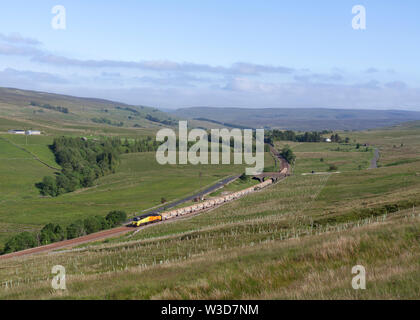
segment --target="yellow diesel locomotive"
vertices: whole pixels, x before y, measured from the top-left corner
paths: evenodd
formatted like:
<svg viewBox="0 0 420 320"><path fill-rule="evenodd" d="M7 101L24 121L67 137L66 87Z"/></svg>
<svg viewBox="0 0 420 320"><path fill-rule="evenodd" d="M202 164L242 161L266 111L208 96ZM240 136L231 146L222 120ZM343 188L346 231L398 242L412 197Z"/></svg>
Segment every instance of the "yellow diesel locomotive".
<svg viewBox="0 0 420 320"><path fill-rule="evenodd" d="M130 226L134 227L138 227L161 221L162 221L162 216L159 214L145 214L138 217L134 218L130 225Z"/></svg>

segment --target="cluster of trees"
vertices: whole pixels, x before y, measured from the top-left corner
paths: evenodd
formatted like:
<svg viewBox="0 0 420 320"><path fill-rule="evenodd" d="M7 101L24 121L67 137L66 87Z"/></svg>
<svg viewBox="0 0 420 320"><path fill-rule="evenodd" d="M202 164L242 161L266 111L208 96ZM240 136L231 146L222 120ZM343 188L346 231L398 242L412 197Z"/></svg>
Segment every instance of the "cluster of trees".
<svg viewBox="0 0 420 320"><path fill-rule="evenodd" d="M116 106L115 108L119 110L127 111L132 113L136 115L139 115L140 113L139 111L133 108L128 107L124 107Z"/></svg>
<svg viewBox="0 0 420 320"><path fill-rule="evenodd" d="M107 174L114 173L120 161L120 154L124 153L156 151L159 145L158 142L149 137L142 140L135 140L131 144L126 138L125 142L118 138L108 138L99 141L68 137L60 137L54 139L54 143L50 147L55 155L57 163L62 167L61 172L54 177L48 176L44 177L42 182L35 184L43 195L55 197L61 194L75 191L80 188L91 187L96 179Z"/></svg>
<svg viewBox="0 0 420 320"><path fill-rule="evenodd" d="M49 104L42 104L32 101L30 103L31 106L35 106L38 107L55 111L60 112L66 114L70 113L69 112L68 108L59 106L53 106Z"/></svg>
<svg viewBox="0 0 420 320"><path fill-rule="evenodd" d="M148 152L157 151L158 147L162 144L154 139L151 138L153 137L148 136L147 138L143 139L136 139L130 143L126 138L123 144L124 152L127 153Z"/></svg>
<svg viewBox="0 0 420 320"><path fill-rule="evenodd" d="M121 127L124 126L124 122L115 122L103 117L101 118L92 118L91 121L96 123L103 124L107 124L113 126Z"/></svg>
<svg viewBox="0 0 420 320"><path fill-rule="evenodd" d="M106 217L97 216L89 217L84 220L78 220L71 224L67 227L66 232L67 239L72 239L103 230L113 228L119 225L127 220L127 214L123 211L110 211Z"/></svg>
<svg viewBox="0 0 420 320"><path fill-rule="evenodd" d="M289 146L286 145L281 151L280 154L289 164L293 164L296 158L296 157L292 150Z"/></svg>
<svg viewBox="0 0 420 320"><path fill-rule="evenodd" d="M147 114L146 117L147 120L158 123L171 126L172 125L176 125L176 121L172 119L164 119L162 120L153 116L149 114Z"/></svg>
<svg viewBox="0 0 420 320"><path fill-rule="evenodd" d="M337 134L332 134L330 138L332 142L341 143L343 141L341 137Z"/></svg>
<svg viewBox="0 0 420 320"><path fill-rule="evenodd" d="M46 225L37 233L23 232L11 238L7 241L1 254L6 254L56 242L62 241L68 239L72 239L96 232L116 227L127 220L127 214L123 211L110 211L106 217L99 216L89 217L83 220L76 221L65 228L58 224L50 223Z"/></svg>
<svg viewBox="0 0 420 320"><path fill-rule="evenodd" d="M305 132L304 134L296 135L296 141L301 142L321 142L323 139L320 132Z"/></svg>
<svg viewBox="0 0 420 320"><path fill-rule="evenodd" d="M307 132L299 134L293 131L289 130L283 131L274 129L276 130L266 132L266 138L265 136L266 143L272 144L275 141L283 141L306 142L318 142L322 141L322 135L330 132L331 131L311 132Z"/></svg>
<svg viewBox="0 0 420 320"><path fill-rule="evenodd" d="M101 176L114 172L119 162L119 158L121 143L121 139L106 139L100 142L85 140L79 138L63 137L55 138L51 148L55 155L57 163L62 167L61 173L54 178L50 176L44 177L43 181L37 185L43 195L57 196L61 194L74 191L82 187L92 187L94 180Z"/></svg>

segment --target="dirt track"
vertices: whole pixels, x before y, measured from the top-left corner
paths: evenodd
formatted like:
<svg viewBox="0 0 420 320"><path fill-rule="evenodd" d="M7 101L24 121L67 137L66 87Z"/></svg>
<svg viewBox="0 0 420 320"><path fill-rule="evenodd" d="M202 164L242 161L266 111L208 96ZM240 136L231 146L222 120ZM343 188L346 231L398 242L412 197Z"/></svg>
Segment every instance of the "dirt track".
<svg viewBox="0 0 420 320"><path fill-rule="evenodd" d="M374 169L378 168L377 163L380 157L380 154L378 149L375 149L374 152L374 157L371 161L370 169Z"/></svg>
<svg viewBox="0 0 420 320"><path fill-rule="evenodd" d="M95 233L74 239L62 241L39 247L29 249L8 254L0 256L0 260L2 260L38 253L48 252L50 251L67 247L70 247L88 242L107 238L112 236L113 237L117 235L123 234L133 230L133 228L125 227L116 228Z"/></svg>

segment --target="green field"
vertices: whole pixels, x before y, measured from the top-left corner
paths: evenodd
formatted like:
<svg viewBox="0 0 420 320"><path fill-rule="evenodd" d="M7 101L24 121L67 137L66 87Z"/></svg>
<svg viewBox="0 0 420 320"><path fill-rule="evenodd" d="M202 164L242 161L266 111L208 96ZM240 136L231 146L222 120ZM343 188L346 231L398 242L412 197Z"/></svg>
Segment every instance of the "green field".
<svg viewBox="0 0 420 320"><path fill-rule="evenodd" d="M369 168L371 159L373 158L373 148L368 146L368 148L361 146L357 149L357 143L350 144L328 143L321 142L319 143L312 143L280 142L276 142L276 148L279 150L286 145L290 145L296 156L296 161L294 169L294 173L298 174L316 172L328 172L330 165L335 165L338 171L342 172L358 170L363 170Z"/></svg>

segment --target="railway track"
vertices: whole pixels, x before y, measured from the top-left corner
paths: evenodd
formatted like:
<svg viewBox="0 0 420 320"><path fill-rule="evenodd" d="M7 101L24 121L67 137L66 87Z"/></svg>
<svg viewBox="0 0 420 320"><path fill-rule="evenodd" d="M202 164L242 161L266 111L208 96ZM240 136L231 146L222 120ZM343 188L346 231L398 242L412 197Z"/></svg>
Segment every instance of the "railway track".
<svg viewBox="0 0 420 320"><path fill-rule="evenodd" d="M81 237L77 238L54 243L47 245L28 249L0 256L0 261L13 258L25 256L34 254L43 253L63 248L70 247L81 244L94 241L108 238L123 234L133 230L133 229L128 227L122 226L124 227L120 227L102 231L100 232L94 233Z"/></svg>
<svg viewBox="0 0 420 320"><path fill-rule="evenodd" d="M42 253L50 252L55 250L69 247L73 247L77 245L120 235L133 231L132 227L124 226L102 231L77 238L54 243L47 245L28 249L0 256L0 261L18 257ZM176 201L162 208L159 208L151 211L148 213L159 213L170 208L175 207L182 203L193 200L195 198L212 192L220 188L238 178L240 176L234 176L222 180L210 187L197 194ZM163 223L196 215L223 205L223 202L212 207L204 208L201 210L173 219L160 222ZM286 169L286 173L285 178L290 172L290 165L278 154L274 148L271 149L273 153L281 162L281 166L280 170ZM141 227L140 231L145 227Z"/></svg>

